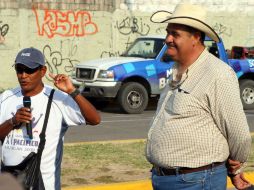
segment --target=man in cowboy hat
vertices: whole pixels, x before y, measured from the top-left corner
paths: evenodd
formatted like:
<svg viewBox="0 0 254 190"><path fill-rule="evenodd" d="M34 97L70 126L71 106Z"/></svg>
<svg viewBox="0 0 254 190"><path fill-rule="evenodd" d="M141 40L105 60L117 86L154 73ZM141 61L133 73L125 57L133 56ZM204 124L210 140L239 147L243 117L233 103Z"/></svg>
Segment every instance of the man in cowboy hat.
<svg viewBox="0 0 254 190"><path fill-rule="evenodd" d="M153 164L152 175L152 182L154 190L174 190L181 189L196 190L200 189L219 190L225 190L227 184L226 179L229 172L232 181L236 188L243 189L251 185L244 179L242 171L238 169L245 163L250 152L251 140L249 129L240 98L239 87L237 78L233 70L226 64L208 52L204 45L205 35L217 42L221 41L219 37L216 33L206 22L206 11L201 7L197 5L183 4L179 4L172 14L166 11L160 11L152 15L151 21L157 23L169 23L166 29L167 33L165 42L168 46L167 53L175 62L169 81L161 94L156 113L150 129L148 135L146 154L148 161ZM228 167L225 166L227 161Z"/></svg>

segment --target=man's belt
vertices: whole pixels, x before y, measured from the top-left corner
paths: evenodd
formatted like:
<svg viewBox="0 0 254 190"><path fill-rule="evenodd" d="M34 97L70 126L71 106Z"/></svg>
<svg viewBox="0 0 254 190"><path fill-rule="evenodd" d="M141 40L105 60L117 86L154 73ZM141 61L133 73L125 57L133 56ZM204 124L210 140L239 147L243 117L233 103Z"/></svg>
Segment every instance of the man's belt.
<svg viewBox="0 0 254 190"><path fill-rule="evenodd" d="M196 168L179 167L175 168L169 168L171 169L159 167L154 165L153 168L156 172L157 175L160 176L176 175L179 174L186 174L201 171L208 170L221 165L225 164L225 162L216 162L205 166L203 166Z"/></svg>

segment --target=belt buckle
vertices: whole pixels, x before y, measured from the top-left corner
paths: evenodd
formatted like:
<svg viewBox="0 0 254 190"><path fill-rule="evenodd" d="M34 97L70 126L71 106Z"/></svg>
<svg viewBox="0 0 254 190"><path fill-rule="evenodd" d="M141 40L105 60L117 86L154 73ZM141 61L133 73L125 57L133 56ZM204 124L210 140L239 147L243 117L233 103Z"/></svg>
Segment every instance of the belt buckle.
<svg viewBox="0 0 254 190"><path fill-rule="evenodd" d="M175 171L171 173L173 174L166 174L168 173L163 170L167 168L157 167L159 166L153 166L153 167L155 171L158 176L163 176L174 175L179 174L180 168L181 167L175 167L169 168L169 170L173 170Z"/></svg>

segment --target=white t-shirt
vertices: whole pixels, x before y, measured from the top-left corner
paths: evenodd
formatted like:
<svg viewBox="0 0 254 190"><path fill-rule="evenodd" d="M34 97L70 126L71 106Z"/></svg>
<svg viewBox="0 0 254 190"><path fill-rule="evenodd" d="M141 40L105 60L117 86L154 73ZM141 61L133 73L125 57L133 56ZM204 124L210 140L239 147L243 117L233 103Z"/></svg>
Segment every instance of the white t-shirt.
<svg viewBox="0 0 254 190"><path fill-rule="evenodd" d="M49 116L46 132L46 140L45 147L42 154L41 165L41 171L45 189L50 190L59 189L61 188L60 179L60 170L62 158L63 146L63 137L69 125L77 125L84 124L85 120L82 115L78 106L74 100L67 94L57 89L54 94ZM42 92L36 95L31 97L32 128L33 134L33 139L30 139L27 133L25 124L22 125L21 128L12 130L5 138L2 148L2 160L5 165L9 166L18 164L32 151L36 152L40 141L39 135L42 129L49 95L51 91L52 87L48 86L45 86ZM0 124L13 117L17 110L23 106L23 96L20 87L3 92L0 96Z"/></svg>

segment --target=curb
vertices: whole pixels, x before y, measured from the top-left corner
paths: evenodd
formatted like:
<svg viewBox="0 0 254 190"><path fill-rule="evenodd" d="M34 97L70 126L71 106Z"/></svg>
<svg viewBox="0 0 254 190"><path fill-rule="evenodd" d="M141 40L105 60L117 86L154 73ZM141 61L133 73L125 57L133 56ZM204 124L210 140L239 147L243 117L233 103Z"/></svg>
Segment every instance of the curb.
<svg viewBox="0 0 254 190"><path fill-rule="evenodd" d="M90 186L81 186L67 187L61 189L65 190L136 190L140 189L145 190L152 190L151 180L143 180L141 181L134 181L130 182L116 183L104 185ZM245 172L244 175L247 180L251 183L254 184L254 172ZM234 188L229 178L227 178L227 188Z"/></svg>
<svg viewBox="0 0 254 190"><path fill-rule="evenodd" d="M147 140L145 139L129 139L125 140L118 140L102 141L95 141L81 142L65 143L64 142L64 146L71 146L78 145L93 144L107 144L112 143L110 144L126 143L144 142Z"/></svg>
<svg viewBox="0 0 254 190"><path fill-rule="evenodd" d="M128 182L116 183L104 185L94 186L82 186L70 187L62 188L62 190L140 190L138 189L147 190L152 190L151 180L143 180L141 181L136 181Z"/></svg>

